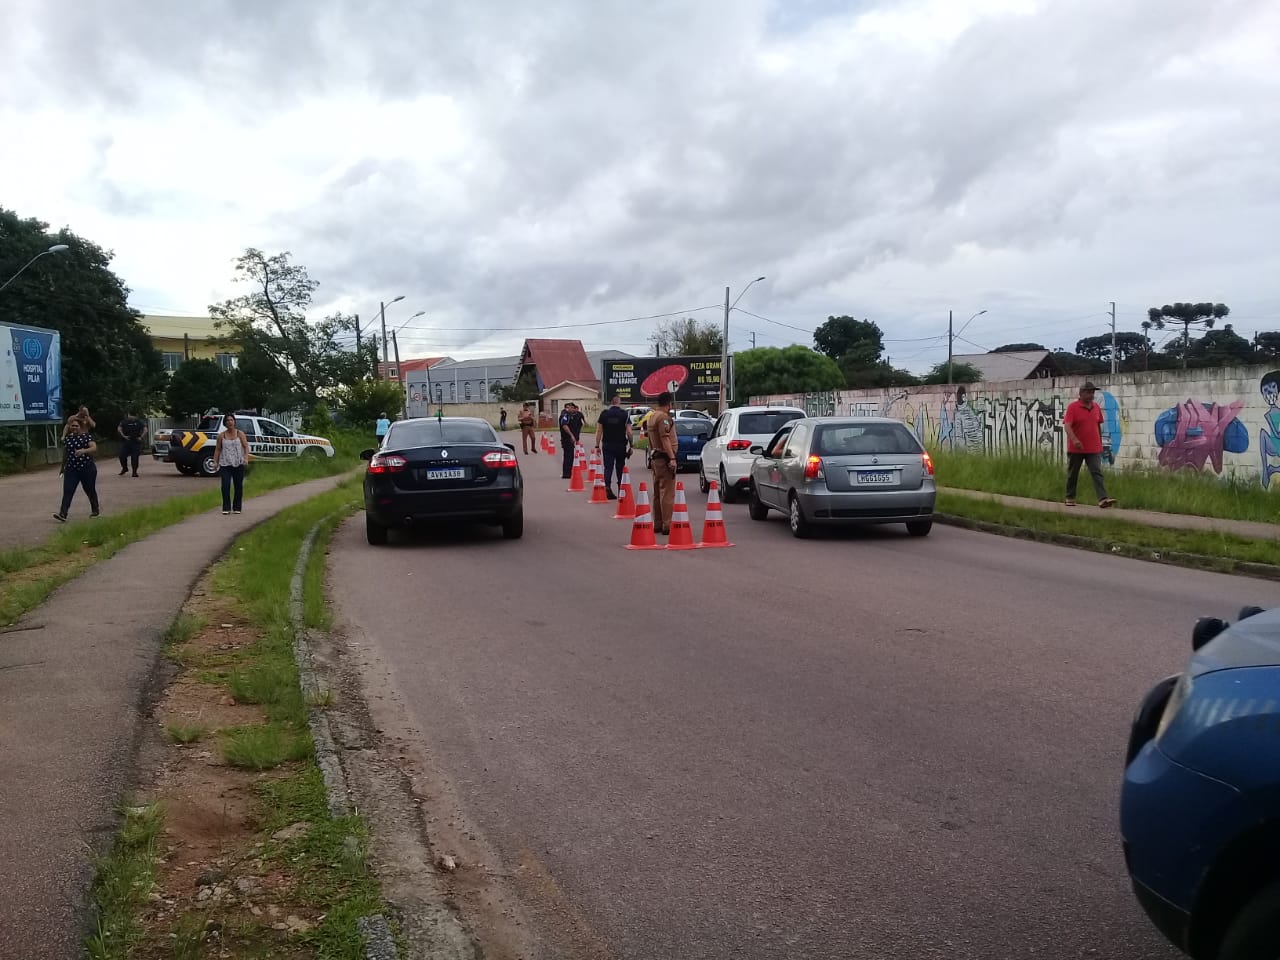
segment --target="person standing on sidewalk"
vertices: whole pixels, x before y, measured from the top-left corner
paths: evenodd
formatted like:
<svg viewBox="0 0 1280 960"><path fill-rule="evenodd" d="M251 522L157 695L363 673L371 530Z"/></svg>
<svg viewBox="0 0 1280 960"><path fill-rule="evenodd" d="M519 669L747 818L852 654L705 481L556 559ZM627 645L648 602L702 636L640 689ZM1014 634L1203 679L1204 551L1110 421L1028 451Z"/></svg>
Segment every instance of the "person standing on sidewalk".
<svg viewBox="0 0 1280 960"><path fill-rule="evenodd" d="M90 518L100 517L100 507L96 487L97 468L92 456L97 450L96 444L90 435L87 423L80 415L74 415L67 423L64 439L65 454L63 474L63 492L60 509L53 517L61 522L66 522L71 503L77 488L82 486L89 501L91 510Z"/></svg>
<svg viewBox="0 0 1280 960"><path fill-rule="evenodd" d="M385 412L382 412L376 422L376 441L379 447L381 446L386 434L389 430L390 422Z"/></svg>
<svg viewBox="0 0 1280 960"><path fill-rule="evenodd" d="M132 477L137 477L143 439L147 432L147 424L138 417L136 411L131 409L125 419L120 422L117 429L122 440L119 458L121 468L119 475L124 476L132 465Z"/></svg>
<svg viewBox="0 0 1280 960"><path fill-rule="evenodd" d="M603 477L606 488L606 495L609 500L617 499L612 481L615 476L620 487L625 462L632 450L632 432L629 415L621 405L621 398L616 395L611 398L611 405L600 413L597 420L596 449L601 452L603 463Z"/></svg>
<svg viewBox="0 0 1280 960"><path fill-rule="evenodd" d="M654 493L652 507L655 533L669 534L674 502L676 473L678 468L677 453L677 439L670 411L674 398L671 392L663 392L658 396L656 407L646 418L646 433L648 441Z"/></svg>
<svg viewBox="0 0 1280 960"><path fill-rule="evenodd" d="M499 427L500 431L505 431L507 428L507 424L508 414L505 408L500 408Z"/></svg>
<svg viewBox="0 0 1280 960"><path fill-rule="evenodd" d="M225 415L224 420L224 429L217 438L214 454L221 478L222 510L223 515L242 513L243 486L245 467L250 455L247 435L237 427L234 415ZM234 485L234 501L231 493Z"/></svg>
<svg viewBox="0 0 1280 960"><path fill-rule="evenodd" d="M1094 401L1096 386L1087 380L1079 390L1079 398L1068 405L1063 420L1067 441L1068 468L1065 497L1065 505L1075 507L1079 473L1082 465L1087 465L1097 495L1099 508L1110 508L1116 504L1116 500L1108 495L1101 465L1103 449L1102 435L1103 411Z"/></svg>
<svg viewBox="0 0 1280 960"><path fill-rule="evenodd" d="M563 456L562 478L571 479L575 448L580 438L585 419L574 402L570 401L565 403L559 419Z"/></svg>
<svg viewBox="0 0 1280 960"><path fill-rule="evenodd" d="M528 454L538 452L534 434L534 416L529 404L525 403L518 416L518 423L520 427L523 453Z"/></svg>

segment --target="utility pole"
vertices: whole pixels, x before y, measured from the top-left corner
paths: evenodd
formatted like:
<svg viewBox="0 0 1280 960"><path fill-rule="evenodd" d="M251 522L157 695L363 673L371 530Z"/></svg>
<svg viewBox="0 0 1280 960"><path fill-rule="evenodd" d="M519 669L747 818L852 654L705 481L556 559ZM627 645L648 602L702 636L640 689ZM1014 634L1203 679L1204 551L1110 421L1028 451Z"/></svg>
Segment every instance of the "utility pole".
<svg viewBox="0 0 1280 960"><path fill-rule="evenodd" d="M1114 376L1117 372L1116 339L1116 305L1115 301L1110 301L1111 329L1111 374Z"/></svg>
<svg viewBox="0 0 1280 960"><path fill-rule="evenodd" d="M382 337L382 360L384 376L388 371L387 339L388 341L385 317L385 303L380 301L380 310Z"/></svg>
<svg viewBox="0 0 1280 960"><path fill-rule="evenodd" d="M391 334L393 343L396 372L396 378L402 388L402 419L407 419L407 402L404 389L404 380L401 374L400 357L398 347L398 341L395 330Z"/></svg>
<svg viewBox="0 0 1280 960"><path fill-rule="evenodd" d="M750 332L751 343L752 349L756 349L756 334L754 330Z"/></svg>
<svg viewBox="0 0 1280 960"><path fill-rule="evenodd" d="M720 379L719 400L718 411L723 414L727 408L728 349L729 338L730 294L730 288L726 285L725 294L722 341Z"/></svg>
<svg viewBox="0 0 1280 960"><path fill-rule="evenodd" d="M353 315L356 348L357 360L358 365L361 349L361 327L359 313Z"/></svg>
<svg viewBox="0 0 1280 960"><path fill-rule="evenodd" d="M953 348L954 341L953 324L953 311L949 309L948 332L948 349L947 372L947 383L949 386L952 382Z"/></svg>

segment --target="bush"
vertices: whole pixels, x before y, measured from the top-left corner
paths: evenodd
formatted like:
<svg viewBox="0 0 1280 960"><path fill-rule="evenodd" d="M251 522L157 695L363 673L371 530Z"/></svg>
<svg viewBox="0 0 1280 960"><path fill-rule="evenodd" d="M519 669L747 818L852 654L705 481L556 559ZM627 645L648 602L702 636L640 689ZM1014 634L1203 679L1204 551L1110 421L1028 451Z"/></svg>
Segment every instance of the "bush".
<svg viewBox="0 0 1280 960"><path fill-rule="evenodd" d="M367 429L371 431L377 419L384 412L393 419L404 407L404 392L399 382L382 380L362 380L342 390L339 398L345 426Z"/></svg>

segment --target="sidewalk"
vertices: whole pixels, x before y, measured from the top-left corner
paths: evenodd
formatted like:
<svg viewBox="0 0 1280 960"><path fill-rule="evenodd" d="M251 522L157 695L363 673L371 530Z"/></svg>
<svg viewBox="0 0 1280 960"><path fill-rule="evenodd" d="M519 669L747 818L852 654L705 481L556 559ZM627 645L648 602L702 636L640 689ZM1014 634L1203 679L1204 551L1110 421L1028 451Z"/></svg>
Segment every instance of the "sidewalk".
<svg viewBox="0 0 1280 960"><path fill-rule="evenodd" d="M1173 514L1116 507L1103 511L1086 499L1075 507L1069 507L1062 503L941 486L940 492L993 501L1009 506L1090 518L1110 519L1162 528L1207 531L1254 539L1280 540L1280 523L1276 524L1213 518L1186 514ZM1277 510L1280 515L1280 501Z"/></svg>
<svg viewBox="0 0 1280 960"><path fill-rule="evenodd" d="M338 485L343 475L283 488L246 501L246 514L227 517L216 511L189 519L133 544L62 587L20 623L0 632L0 822L6 827L0 834L0 960L70 960L83 956L87 895L93 876L91 853L105 850L115 835L117 804L130 785L143 712L166 630L204 570L226 552L235 537L285 508Z"/></svg>

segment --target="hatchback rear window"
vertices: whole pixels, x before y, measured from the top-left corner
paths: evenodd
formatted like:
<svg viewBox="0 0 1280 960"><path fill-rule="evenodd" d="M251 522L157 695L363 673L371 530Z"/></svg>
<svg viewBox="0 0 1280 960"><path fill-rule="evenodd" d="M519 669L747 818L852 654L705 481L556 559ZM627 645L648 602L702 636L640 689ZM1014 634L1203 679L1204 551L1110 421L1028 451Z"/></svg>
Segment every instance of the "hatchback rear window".
<svg viewBox="0 0 1280 960"><path fill-rule="evenodd" d="M748 435L766 435L771 436L784 425L795 420L802 418L803 414L795 411L765 411L753 413L744 413L739 417L737 430L739 434Z"/></svg>
<svg viewBox="0 0 1280 960"><path fill-rule="evenodd" d="M675 427L677 435L704 436L709 436L711 432L713 425L710 421L704 421L699 419L675 420Z"/></svg>
<svg viewBox="0 0 1280 960"><path fill-rule="evenodd" d="M913 454L921 452L922 448L914 434L901 424L833 424L819 426L813 444L813 453L822 456L835 456L869 454Z"/></svg>
<svg viewBox="0 0 1280 960"><path fill-rule="evenodd" d="M400 423L391 425L387 446L393 448L403 448L429 446L451 443L456 444L470 443L495 444L499 442L497 436L487 424L462 422L433 421L417 423Z"/></svg>

